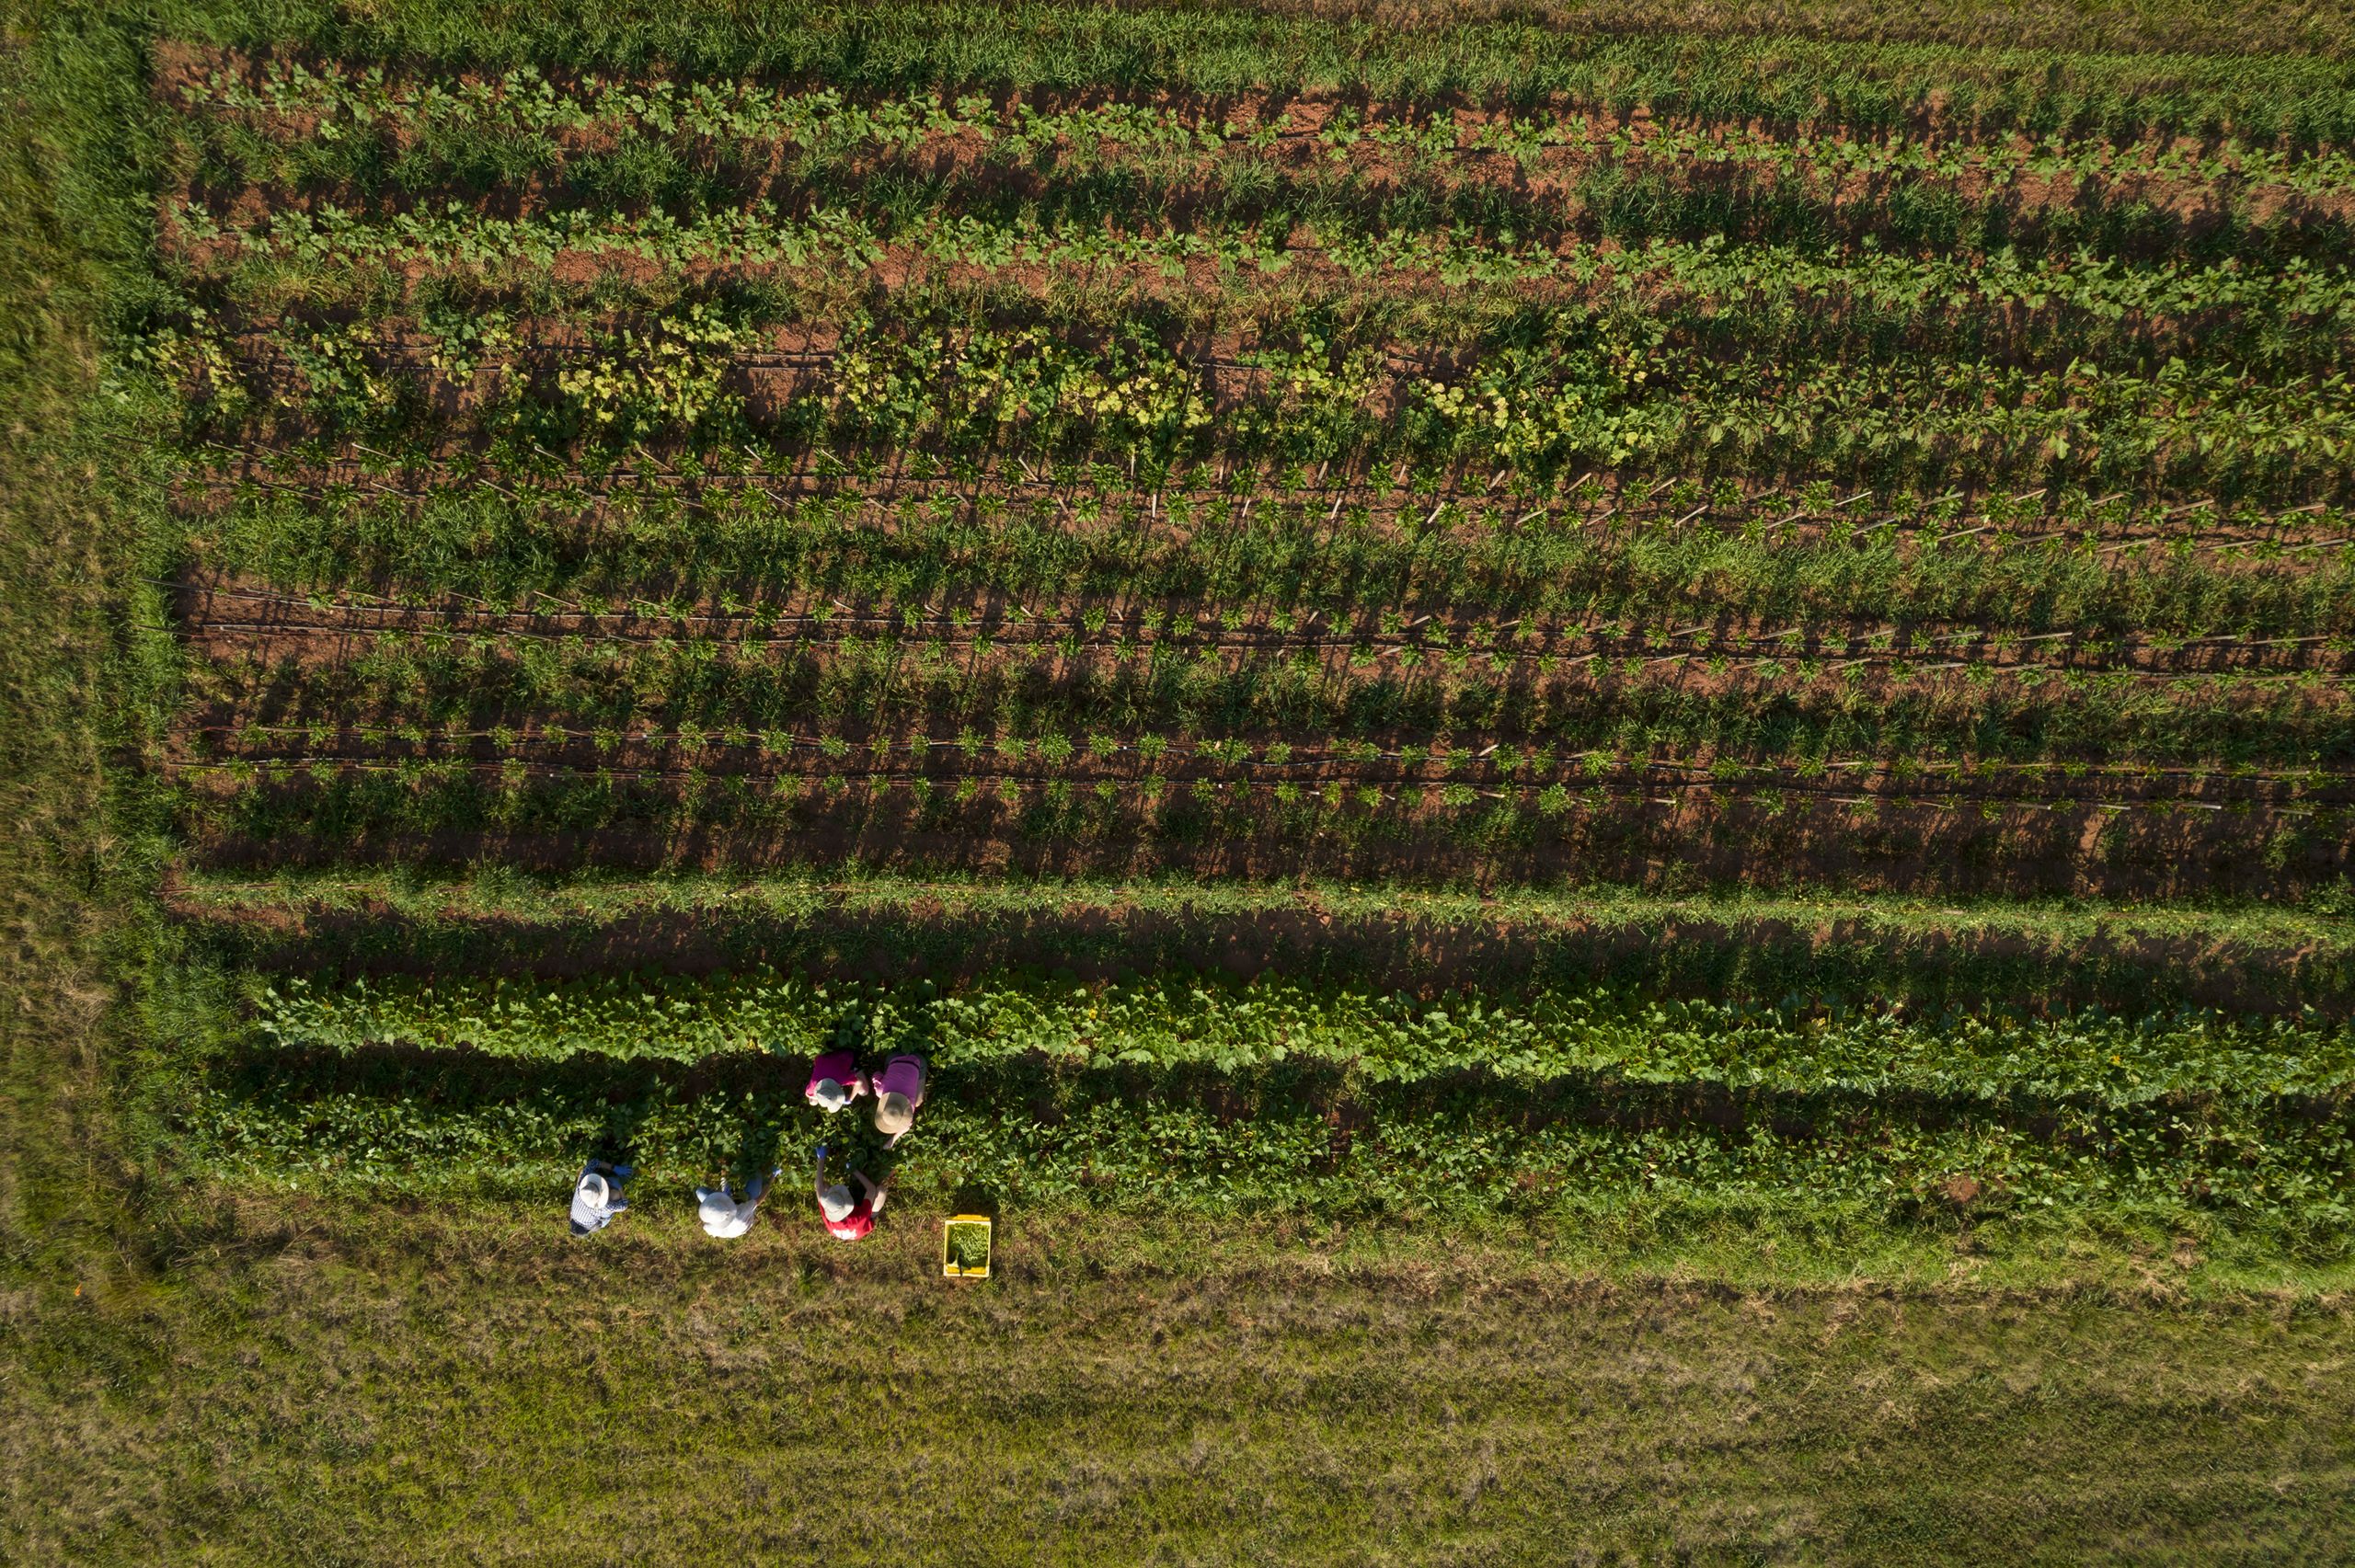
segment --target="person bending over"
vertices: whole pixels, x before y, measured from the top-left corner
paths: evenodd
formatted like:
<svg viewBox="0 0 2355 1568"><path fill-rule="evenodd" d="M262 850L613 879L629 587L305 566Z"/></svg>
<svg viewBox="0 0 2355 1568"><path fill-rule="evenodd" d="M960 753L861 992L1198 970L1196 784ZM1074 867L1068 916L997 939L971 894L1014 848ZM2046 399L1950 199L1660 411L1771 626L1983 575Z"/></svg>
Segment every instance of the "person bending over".
<svg viewBox="0 0 2355 1568"><path fill-rule="evenodd" d="M838 1240L856 1241L868 1235L884 1206L886 1190L859 1171L849 1172L849 1182L856 1184L861 1190L856 1198L847 1184L829 1184L826 1175L826 1147L818 1146L815 1195L827 1231Z"/></svg>
<svg viewBox="0 0 2355 1568"><path fill-rule="evenodd" d="M631 1165L615 1165L601 1160L591 1160L577 1179L569 1211L570 1233L582 1236L603 1229L629 1206L622 1193L622 1184L634 1173Z"/></svg>
<svg viewBox="0 0 2355 1568"><path fill-rule="evenodd" d="M922 1055L903 1054L890 1057L872 1085L878 1100L873 1122L878 1131L887 1135L886 1149L893 1147L912 1126L913 1114L924 1099L926 1065Z"/></svg>
<svg viewBox="0 0 2355 1568"><path fill-rule="evenodd" d="M805 1091L805 1100L832 1115L871 1090L869 1076L858 1069L855 1052L844 1049L821 1054L813 1060Z"/></svg>
<svg viewBox="0 0 2355 1568"><path fill-rule="evenodd" d="M696 1187L699 1219L707 1234L718 1239L730 1239L743 1235L751 1227L756 1216L757 1207L773 1177L782 1173L780 1169L754 1178L746 1187L741 1201L730 1196L729 1182L723 1177L717 1188Z"/></svg>

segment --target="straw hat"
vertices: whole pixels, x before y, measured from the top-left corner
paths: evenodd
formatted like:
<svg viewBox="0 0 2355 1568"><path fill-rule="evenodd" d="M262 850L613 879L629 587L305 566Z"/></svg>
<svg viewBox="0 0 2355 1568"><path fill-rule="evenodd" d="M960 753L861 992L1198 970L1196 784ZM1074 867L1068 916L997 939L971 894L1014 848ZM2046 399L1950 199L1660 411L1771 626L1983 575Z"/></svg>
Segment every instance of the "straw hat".
<svg viewBox="0 0 2355 1568"><path fill-rule="evenodd" d="M906 1094L890 1092L881 1097L875 1112L874 1124L878 1131L894 1137L903 1134L912 1125L913 1108Z"/></svg>

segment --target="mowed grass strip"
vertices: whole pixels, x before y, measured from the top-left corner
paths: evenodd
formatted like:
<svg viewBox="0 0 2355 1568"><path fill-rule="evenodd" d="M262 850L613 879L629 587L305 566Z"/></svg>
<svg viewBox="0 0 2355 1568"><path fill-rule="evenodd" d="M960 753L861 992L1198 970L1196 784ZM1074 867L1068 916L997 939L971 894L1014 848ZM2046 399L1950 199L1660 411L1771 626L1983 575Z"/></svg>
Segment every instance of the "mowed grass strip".
<svg viewBox="0 0 2355 1568"><path fill-rule="evenodd" d="M710 1243L685 1211L636 1215L584 1244L564 1236L559 1216L254 1199L195 1191L161 1234L180 1272L173 1291L92 1295L9 1327L23 1376L0 1384L0 1459L30 1506L7 1513L6 1539L24 1559L103 1562L229 1551L242 1562L385 1563L503 1558L686 1562L741 1552L902 1562L1103 1562L1106 1553L1199 1562L1603 1562L1628 1556L1784 1561L2336 1560L2355 1550L2344 1503L2355 1422L2339 1392L2355 1366L2355 1328L2343 1311L2164 1305L2170 1258L2116 1299L1927 1289L1775 1289L1593 1280L1519 1243L1373 1247L1280 1227L1173 1227L1081 1216L1000 1228L993 1281L942 1281L936 1228L888 1226L855 1248L769 1218L739 1242Z"/></svg>

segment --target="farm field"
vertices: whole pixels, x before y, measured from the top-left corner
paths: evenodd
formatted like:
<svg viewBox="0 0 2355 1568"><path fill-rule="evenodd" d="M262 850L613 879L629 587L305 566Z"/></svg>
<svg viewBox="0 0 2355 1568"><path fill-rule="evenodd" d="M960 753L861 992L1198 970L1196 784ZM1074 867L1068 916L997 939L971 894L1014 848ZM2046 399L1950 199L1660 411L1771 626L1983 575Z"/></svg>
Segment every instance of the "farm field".
<svg viewBox="0 0 2355 1568"><path fill-rule="evenodd" d="M14 769L6 1182L8 1540L52 1556L173 1556L213 1521L263 1561L545 1553L555 1424L598 1425L650 1468L568 1522L569 1551L685 1561L726 1548L659 1480L748 1445L746 1540L896 1562L1036 1556L1008 1501L1052 1495L1048 1555L1085 1556L1091 1528L1170 1561L1514 1561L1584 1520L1592 1556L1945 1557L1973 1517L2028 1555L2339 1555L2350 1435L2315 1393L2346 1370L2355 1231L2355 14L2332 0L2257 8L1455 4L459 7L295 3L34 12L9 28L8 540ZM802 1100L814 1056L925 1054L928 1099L898 1146ZM871 1467L925 1426L890 1523L796 1510L788 1459ZM810 1221L816 1141L892 1174L876 1235L844 1250ZM1558 1387L1603 1459L1563 1459L1534 1396L1471 1393L1463 1368L1507 1351ZM629 1212L594 1239L561 1234L566 1187L592 1154L632 1163ZM785 1169L751 1237L702 1236L695 1187ZM1224 1333L1303 1415L1243 1418L1202 1347ZM995 1216L993 1277L940 1281L940 1220ZM886 1417L810 1348L869 1321ZM216 1399L220 1436L71 1455ZM511 1506L468 1480L498 1444L550 1462ZM569 1304L611 1315L600 1353L522 1348ZM321 1510L367 1475L391 1534L367 1539ZM255 1369L303 1362L341 1381L280 1401ZM103 1385L79 1445L30 1434ZM2046 1464L2040 1516L1988 1448ZM1202 1499L1241 1487L1259 1517L1246 1542ZM1911 1502L1858 1468L1867 1440L1896 1452ZM1052 1456L1086 1425L1110 1434L1091 1469ZM454 1443L438 1414L482 1402L489 1425Z"/></svg>

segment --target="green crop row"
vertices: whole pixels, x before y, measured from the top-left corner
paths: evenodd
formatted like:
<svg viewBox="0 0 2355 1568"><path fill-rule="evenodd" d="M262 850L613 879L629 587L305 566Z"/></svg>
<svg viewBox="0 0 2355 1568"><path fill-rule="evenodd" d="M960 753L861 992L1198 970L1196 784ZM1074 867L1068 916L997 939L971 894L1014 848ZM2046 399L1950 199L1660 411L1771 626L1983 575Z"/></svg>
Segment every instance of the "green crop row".
<svg viewBox="0 0 2355 1568"><path fill-rule="evenodd" d="M972 452L1016 441L1045 452L1150 452L1165 462L1243 443L1312 461L1372 453L1432 454L1541 473L1596 464L1725 463L1761 472L1864 474L1929 486L1996 475L2192 491L2214 486L2279 495L2342 483L2355 452L2355 396L2345 373L2280 385L2176 359L2149 376L2077 366L2046 374L1999 364L1930 358L1858 366L1830 362L1717 366L1658 359L1638 343L1605 340L1499 352L1449 380L1407 377L1393 383L1396 419L1366 406L1374 386L1292 387L1274 378L1251 378L1236 409L1222 410L1206 368L1133 331L1098 352L1062 344L1036 331L976 329L959 341L877 336L844 348L781 411L755 410L731 380L727 347L701 322L678 325L559 371L509 378L465 422L521 440L629 443L656 439L728 445L756 430L888 446L931 440ZM197 424L260 408L363 435L434 418L416 379L374 370L362 358L314 342L294 381L259 387L200 347L166 357L190 388Z"/></svg>
<svg viewBox="0 0 2355 1568"><path fill-rule="evenodd" d="M2326 501L2271 513L2245 501L2164 505L2131 493L2051 486L2028 491L1862 492L1844 498L1828 479L1790 486L1737 474L1648 476L1603 469L1545 482L1461 465L1344 466L1221 462L1165 467L939 458L919 450L881 457L747 444L704 454L633 452L609 464L574 468L555 454L503 447L493 452L436 453L412 444L399 451L309 441L290 449L159 443L189 487L189 514L214 527L230 501L247 506L295 494L334 508L407 506L437 515L481 500L522 516L564 512L592 540L615 525L697 515L718 532L784 515L807 527L863 519L898 535L958 527L976 537L1051 518L1083 539L1094 530L1120 534L1124 550L1151 550L1163 518L1189 530L1242 532L1254 516L1327 548L1394 528L1421 552L1499 534L1524 544L1591 530L1602 540L1733 533L1752 542L1779 534L1933 548L1996 532L2008 546L2100 546L2103 554L2171 553L2208 544L2227 558L2267 560L2329 547L2355 523L2355 510ZM534 613L688 615L697 604L643 595L601 594L571 601L530 594ZM423 607L412 599L347 589L335 603ZM727 615L754 610L788 619L782 607L729 601ZM1107 604L1145 603L1149 594L1101 595ZM821 623L835 612L814 602L807 614Z"/></svg>
<svg viewBox="0 0 2355 1568"><path fill-rule="evenodd" d="M837 90L786 91L757 83L582 83L575 92L553 91L537 74L451 87L348 78L320 93L297 89L281 70L267 74L258 91L218 74L190 108L240 116L194 126L219 164L201 177L238 186L326 179L372 185L387 174L411 190L556 169L592 134L599 156L618 162L741 156L779 143L808 159L867 153L975 152L987 166L1030 165L1043 173L1125 163L1192 163L1226 153L1264 159L1289 140L1306 155L1330 159L1361 147L1415 165L1459 166L1477 177L1496 155L1525 174L1592 161L1757 166L1818 181L1924 174L2005 184L2025 177L2085 181L2138 177L2334 194L2355 183L2355 162L2338 151L2257 146L2231 138L2200 145L2061 138L1981 140L1886 132L1864 140L1821 126L1796 137L1740 123L1616 124L1571 109L1470 117L1378 105L1250 118L1119 100L1064 109L1017 99L1001 106L986 95L850 103Z"/></svg>
<svg viewBox="0 0 2355 1568"><path fill-rule="evenodd" d="M1236 1075L1296 1058L1337 1061L1368 1082L1410 1081L1472 1070L1519 1082L1586 1074L1638 1083L1705 1083L1785 1093L1914 1093L1954 1099L2034 1095L2121 1106L2169 1096L2344 1096L2355 1088L2355 1027L2321 1019L2233 1020L2211 1014L2134 1019L2094 1013L2039 1020L1962 1014L1916 1021L1898 1011L1816 1015L1762 1007L1643 1000L1606 991L1542 990L1506 1001L1451 996L1436 1001L1263 981L1239 988L1182 979L1086 988L1007 979L940 993L928 981L899 990L768 975L702 979L607 977L564 983L384 978L329 990L284 977L267 985L257 1001L256 1030L281 1046L343 1047L414 1044L559 1060L576 1054L690 1060L729 1051L795 1056L851 1045L874 1057L921 1050L942 1070L1035 1054L1074 1065L1207 1066Z"/></svg>
<svg viewBox="0 0 2355 1568"><path fill-rule="evenodd" d="M2335 675L2154 677L2031 668L1834 669L1839 659L1632 654L1620 658L1516 654L1511 645L1448 646L1402 660L1346 649L1270 649L1235 659L1180 645L1078 647L1075 640L948 645L889 635L762 647L710 639L497 642L454 635L423 642L395 632L333 663L251 644L244 659L191 668L186 691L203 741L250 750L302 737L323 751L337 738L390 742L554 735L595 739L602 751L654 736L691 753L706 741L742 745L767 731L815 730L848 738L911 733L975 750L1011 735L1051 756L1060 737L1103 755L1134 750L1152 735L1178 761L1212 738L1279 736L1302 755L1373 738L1394 750L1419 737L1491 738L1517 751L1529 740L1563 750L1744 758L1878 756L2013 762L2037 760L2339 766L2355 760L2355 693Z"/></svg>
<svg viewBox="0 0 2355 1568"><path fill-rule="evenodd" d="M1479 734L1563 748L1753 756L1958 756L2136 762L2173 758L2335 765L2355 755L2355 722L2342 674L2175 676L2009 668L1924 657L1924 669L1855 664L1817 654L1735 660L1725 655L1522 655L1509 638L1433 638L1404 649L1276 647L1228 655L1188 645L977 638L958 645L886 635L756 646L708 638L505 640L381 634L334 662L249 644L243 658L190 668L188 696L213 736L304 735L313 728L420 741L519 732L745 735L814 726L827 731L1016 735L1157 735L1180 757L1199 733L1283 736L1308 752L1341 739Z"/></svg>
<svg viewBox="0 0 2355 1568"><path fill-rule="evenodd" d="M1634 1219L1801 1223L1831 1230L1877 1225L2041 1229L2127 1228L2240 1241L2315 1261L2346 1256L2355 1214L2346 1196L2355 1152L2343 1120L2243 1120L2165 1110L2058 1111L2034 1126L1999 1114L1903 1109L1844 1099L1709 1105L1605 1087L1374 1086L1352 1093L1326 1072L1279 1065L1233 1080L1128 1068L1076 1072L1043 1062L938 1072L935 1090L893 1166L900 1190L925 1196L981 1186L1009 1205L1305 1214L1335 1220L1504 1218L1519 1225ZM713 1172L803 1161L810 1142L842 1130L798 1104L799 1084L745 1078L694 1093L638 1064L457 1075L434 1061L338 1062L258 1059L217 1074L188 1096L175 1120L191 1167L222 1179L310 1191L539 1202L557 1217L565 1187L591 1151L626 1152L640 1167L633 1196L665 1205ZM795 1224L798 1209L781 1195L769 1222Z"/></svg>
<svg viewBox="0 0 2355 1568"><path fill-rule="evenodd" d="M1243 357L1280 374L1342 376L1373 347L1412 344L1438 351L1543 341L1603 318L1670 352L1714 358L1934 350L2048 369L2079 359L2146 371L2195 346L2202 357L2286 375L2326 368L2355 336L2355 276L2292 257L2272 269L2172 262L2129 267L2086 250L2032 258L2006 246L1979 259L1867 251L1820 254L1788 246L1652 240L1619 248L1507 254L1451 237L1424 242L1395 236L1322 250L1252 253L1285 266L1272 288L1321 291L1315 304L1287 303L1285 320L1257 319L1248 279L1232 273L1219 289L1173 285L1121 292L1124 305L1182 335L1231 325L1267 347ZM504 288L444 274L380 289L350 258L306 259L295 245L279 260L231 264L214 304L240 320L283 311L269 328L281 352L331 353L391 367L412 356L456 385L481 372L597 342L615 331L610 307L633 296L684 291L711 294L737 341L757 346L774 331L839 315L842 278L808 265L779 278L672 276L645 288L610 273L581 288L600 308L568 300L545 269L523 267ZM982 268L983 282L952 285L992 312L986 280L1012 262L1072 259L1056 235L956 220L926 224L900 258ZM1079 321L1102 309L1078 297L1102 279L1092 267L1046 289L1038 311ZM158 340L233 361L244 343L206 328L193 305L180 326ZM570 234L596 256L638 243L628 228ZM1434 270L1458 285L1438 300L1413 292ZM1207 241L1181 235L1153 269ZM1349 280L1385 277L1402 286L1352 292ZM1319 347L1313 357L1279 349L1287 338ZM1100 231L1074 242L1084 251L1111 244ZM871 260L883 251L863 241L847 261ZM216 292L198 278L193 294Z"/></svg>
<svg viewBox="0 0 2355 1568"><path fill-rule="evenodd" d="M363 583L527 609L536 595L723 600L866 597L904 606L979 590L1015 598L1227 603L1261 614L1317 612L1356 621L1392 612L1671 628L1758 622L1775 627L1940 623L2041 635L2066 630L2255 637L2355 635L2355 561L2338 550L2251 565L2090 551L2059 540L2023 545L1998 525L1957 524L1959 540L1931 550L1906 546L1889 529L1860 538L1802 539L1661 521L1623 533L1564 517L1538 529L1511 527L1517 507L1468 509L1429 503L1433 526L1376 530L1340 508L1269 497L1078 498L1086 526L1061 495L991 498L973 507L900 509L886 530L864 496L781 498L752 486L690 497L617 495L592 512L566 495L452 485L415 500L351 493L255 493L203 522L206 564L298 592Z"/></svg>
<svg viewBox="0 0 2355 1568"><path fill-rule="evenodd" d="M1728 37L1695 36L1689 17L1638 5L1511 18L1432 12L1416 18L1156 6L1087 12L1048 5L959 5L769 16L755 29L697 8L600 19L456 20L422 12L341 13L284 9L219 20L208 36L221 44L325 61L264 68L229 55L220 62L251 91L393 103L439 91L462 113L488 95L554 106L557 80L627 75L648 99L694 103L697 90L657 82L665 67L688 81L749 77L828 84L862 101L907 94L1108 92L1339 97L1361 101L1469 101L1510 108L1548 104L1784 124L1830 122L1868 131L1936 123L1990 136L2009 132L2134 137L2226 133L2305 144L2355 142L2355 88L2343 62L2311 53L2333 44L2319 16L2302 27L2276 12L2225 13L2189 5L2023 14L2015 6L1949 7L1863 17L1876 41L1855 41L1859 18L1773 7L1770 14L1719 13ZM505 80L471 88L455 85L461 75Z"/></svg>
<svg viewBox="0 0 2355 1568"><path fill-rule="evenodd" d="M827 979L890 974L947 979L1052 972L1072 982L1219 965L1324 987L1435 994L1471 982L1493 997L1544 986L1773 1004L1794 1015L1901 1001L1909 1015L2062 1009L2293 1013L2305 1004L2347 1018L2355 997L2355 887L2317 890L2303 908L2275 899L2244 906L1927 901L1846 895L1670 897L1585 884L1435 890L1408 884L1287 880L1281 887L1188 877L908 877L847 867L832 873L541 876L497 863L439 877L409 870L234 876L188 870L172 896L197 967L308 975L317 984L367 974L568 976L653 960L680 974L775 967Z"/></svg>
<svg viewBox="0 0 2355 1568"><path fill-rule="evenodd" d="M856 274L883 259L980 269L1128 269L1177 281L1193 267L1234 285L1303 269L1328 281L1394 275L1451 283L1577 285L1586 251L1724 236L1766 249L1997 257L2005 251L2061 262L2081 254L2144 265L2251 266L2340 259L2354 231L2326 205L2234 196L2196 223L2127 182L2087 185L2079 203L2026 202L2014 191L1967 193L1947 181L1895 180L1860 195L1761 167L1713 181L1694 177L1689 163L1635 160L1588 169L1564 196L1437 180L1355 183L1328 172L1219 167L1207 181L1149 180L1124 171L1072 176L1032 191L1002 189L979 174L892 183L853 173L745 202L699 189L660 206L584 190L580 202L506 216L438 195L413 204L281 206L248 218L185 200L168 209L176 269L242 299L307 298L329 303L404 294L428 276L511 287L546 272L560 258L752 276L795 269Z"/></svg>
<svg viewBox="0 0 2355 1568"><path fill-rule="evenodd" d="M1642 139L1691 134L1700 106L1685 107L1686 125L1661 123L1671 109L1651 103L1651 123L1589 128L1600 100L1559 101L1534 109L1499 109L1460 119L1449 109L1349 100L1298 122L1289 105L1254 115L1222 113L1206 100L1189 105L1118 99L1066 106L1056 94L856 98L833 87L803 88L760 81L578 78L558 84L530 65L471 81L391 74L381 66L269 59L247 75L219 69L181 86L177 101L198 115L236 115L272 143L344 142L376 133L400 147L452 129L561 135L597 131L601 141L638 132L717 143L737 139L784 142L812 150L860 146L910 151L935 138L955 137L985 149L1097 143L1181 154L1297 136L1337 150L1363 143L1427 152L1486 151L1521 157L1607 134L1614 150ZM2134 167L2181 177L2206 175L2216 161L2246 175L2333 160L2310 144L2257 148L2226 137L2201 149L2138 140L2110 146L2053 130L2016 144L2016 128L2000 125L1943 127L1938 140L1908 136L1906 125L1879 124L1870 143L1858 143L1819 118L1809 118L1809 155L1835 157L1865 172L1928 159L1957 169L2039 157L2029 172L2046 174L2096 167ZM1770 139L1749 118L1728 132L1731 143Z"/></svg>
<svg viewBox="0 0 2355 1568"><path fill-rule="evenodd" d="M412 758L375 762L172 764L163 799L202 861L255 865L442 864L504 856L538 867L867 865L931 871L1015 865L1071 871L1189 870L1208 874L1543 881L1567 874L1634 886L1832 887L1923 893L2108 898L2298 897L2340 885L2355 861L2355 822L2344 809L2166 799L2112 802L2003 798L1940 779L1859 794L1853 785L1722 787L1688 778L1681 787L1486 788L1473 784L1104 778L1093 783L1023 771L983 777L715 774L701 769L546 767Z"/></svg>

